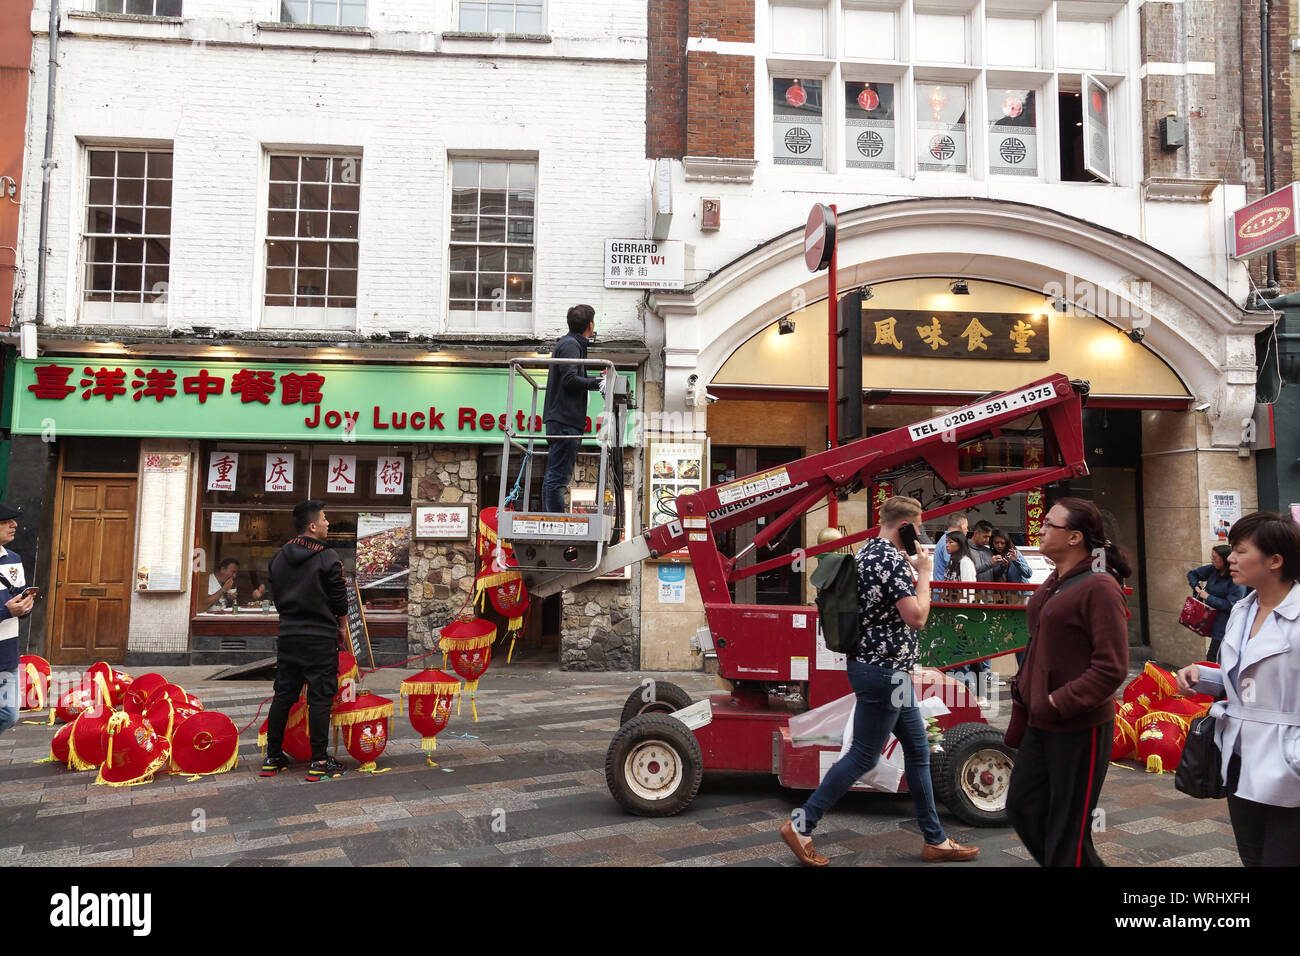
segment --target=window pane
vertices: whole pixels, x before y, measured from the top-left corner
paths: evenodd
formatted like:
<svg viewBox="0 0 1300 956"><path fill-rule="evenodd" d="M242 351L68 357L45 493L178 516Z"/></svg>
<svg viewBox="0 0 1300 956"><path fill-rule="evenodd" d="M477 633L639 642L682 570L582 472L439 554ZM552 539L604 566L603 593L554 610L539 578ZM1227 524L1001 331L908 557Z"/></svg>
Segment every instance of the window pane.
<svg viewBox="0 0 1300 956"><path fill-rule="evenodd" d="M459 242L474 241L476 237L476 216L451 216L451 238Z"/></svg>
<svg viewBox="0 0 1300 956"><path fill-rule="evenodd" d="M479 249L478 262L478 272L503 272L505 268L505 248L484 247Z"/></svg>
<svg viewBox="0 0 1300 956"><path fill-rule="evenodd" d="M323 296L325 291L326 274L325 270L306 270L300 269L297 274L296 293L300 296Z"/></svg>
<svg viewBox="0 0 1300 956"><path fill-rule="evenodd" d="M474 271L476 267L476 251L474 246L451 246L449 254L449 267L451 271Z"/></svg>
<svg viewBox="0 0 1300 956"><path fill-rule="evenodd" d="M102 292L111 291L112 275L112 266L107 264L91 264L88 269L88 276L87 281L88 291L97 291Z"/></svg>
<svg viewBox="0 0 1300 956"><path fill-rule="evenodd" d="M88 240L87 262L112 263L114 255L114 240L106 237L99 237Z"/></svg>
<svg viewBox="0 0 1300 956"><path fill-rule="evenodd" d="M961 16L930 14L917 14L916 19L916 36L925 39L920 45L918 58L927 62L960 63L967 63L967 53L966 18Z"/></svg>
<svg viewBox="0 0 1300 956"><path fill-rule="evenodd" d="M115 241L116 259L117 263L130 263L139 264L143 262L143 254L144 248L143 241L138 238L120 238Z"/></svg>
<svg viewBox="0 0 1300 956"><path fill-rule="evenodd" d="M507 291L507 299L512 302L522 302L530 304L532 296L532 275L511 276Z"/></svg>
<svg viewBox="0 0 1300 956"><path fill-rule="evenodd" d="M896 12L890 11L862 10L847 8L843 11L845 36L843 55L850 58L897 60L897 35Z"/></svg>
<svg viewBox="0 0 1300 956"><path fill-rule="evenodd" d="M1036 20L1020 18L997 18L989 17L987 25L987 57L989 65L1035 68L1039 64L1037 29Z"/></svg>
<svg viewBox="0 0 1300 956"><path fill-rule="evenodd" d="M356 269L358 264L358 244L343 242L330 242L329 247L329 266L333 269L343 268Z"/></svg>
<svg viewBox="0 0 1300 956"><path fill-rule="evenodd" d="M532 219L511 218L508 222L508 230L507 241L513 243L526 243L531 244L534 236L533 223Z"/></svg>
<svg viewBox="0 0 1300 956"><path fill-rule="evenodd" d="M119 205L139 206L144 204L144 179L122 179L117 179L116 202Z"/></svg>
<svg viewBox="0 0 1300 956"><path fill-rule="evenodd" d="M357 285L357 272L352 270L331 270L328 274L328 296L355 297Z"/></svg>
<svg viewBox="0 0 1300 956"><path fill-rule="evenodd" d="M509 195L509 211L512 216L534 216L534 194L531 189L523 190L511 189Z"/></svg>
<svg viewBox="0 0 1300 956"><path fill-rule="evenodd" d="M304 183L299 190L299 208L305 210L325 210L329 208L329 186L324 183Z"/></svg>
<svg viewBox="0 0 1300 956"><path fill-rule="evenodd" d="M506 221L504 217L482 217L479 221L479 241L484 242L503 242L505 238L505 225Z"/></svg>
<svg viewBox="0 0 1300 956"><path fill-rule="evenodd" d="M499 215L504 216L506 212L506 189L483 189L479 194L479 212L483 215Z"/></svg>
<svg viewBox="0 0 1300 956"><path fill-rule="evenodd" d="M1038 176L1038 150L1036 120L1036 91L1000 88L988 88L989 145L989 172L995 174L1029 176Z"/></svg>
<svg viewBox="0 0 1300 956"><path fill-rule="evenodd" d="M477 287L478 298L480 302L491 303L495 301L501 301L504 295L504 274L485 274L479 273Z"/></svg>
<svg viewBox="0 0 1300 956"><path fill-rule="evenodd" d="M918 168L923 171L956 173L963 174L967 172L966 87L927 83L917 83L916 88Z"/></svg>
<svg viewBox="0 0 1300 956"><path fill-rule="evenodd" d="M275 269L267 269L266 294L289 295L293 293L293 269Z"/></svg>
<svg viewBox="0 0 1300 956"><path fill-rule="evenodd" d="M272 156L270 162L270 180L275 181L282 181L297 182L298 176L299 158L290 156Z"/></svg>
<svg viewBox="0 0 1300 956"><path fill-rule="evenodd" d="M112 231L112 207L90 207L88 221L88 231L94 233L108 233Z"/></svg>
<svg viewBox="0 0 1300 956"><path fill-rule="evenodd" d="M353 3L348 0L343 0L340 19L341 25L348 26L364 27L366 23L366 6L364 0L357 0Z"/></svg>
<svg viewBox="0 0 1300 956"><path fill-rule="evenodd" d="M512 190L525 189L532 189L536 183L536 168L533 164L513 163L509 165L508 178L508 184Z"/></svg>
<svg viewBox="0 0 1300 956"><path fill-rule="evenodd" d="M91 205L111 205L113 201L114 183L112 179L93 178L89 182L88 200Z"/></svg>
<svg viewBox="0 0 1300 956"><path fill-rule="evenodd" d="M472 298L475 285L475 277L473 273L455 272L450 274L449 287L449 294L452 299Z"/></svg>
<svg viewBox="0 0 1300 956"><path fill-rule="evenodd" d="M1108 67L1107 42L1108 34L1106 22L1060 21L1057 25L1057 52L1058 62L1061 67L1105 71Z"/></svg>
<svg viewBox="0 0 1300 956"><path fill-rule="evenodd" d="M466 32L484 32L486 28L486 4L481 2L468 2L468 0L462 0L460 7L459 30Z"/></svg>
<svg viewBox="0 0 1300 956"><path fill-rule="evenodd" d="M120 234L135 235L141 234L143 230L143 208L118 208L115 212L115 226L114 231Z"/></svg>
<svg viewBox="0 0 1300 956"><path fill-rule="evenodd" d="M282 0L281 17L282 22L305 23L309 22L308 7L308 0Z"/></svg>
<svg viewBox="0 0 1300 956"><path fill-rule="evenodd" d="M513 273L531 273L533 269L533 249L509 249L507 257L508 270Z"/></svg>
<svg viewBox="0 0 1300 956"><path fill-rule="evenodd" d="M269 208L276 209L292 209L296 208L298 186L294 183L285 183L273 182L269 184L268 197Z"/></svg>
<svg viewBox="0 0 1300 956"><path fill-rule="evenodd" d="M140 152L123 152L118 153L117 177L143 178L145 171L145 154Z"/></svg>
<svg viewBox="0 0 1300 956"><path fill-rule="evenodd" d="M267 242L267 266L294 266L296 244L288 242Z"/></svg>
<svg viewBox="0 0 1300 956"><path fill-rule="evenodd" d="M146 196L148 205L155 206L170 206L172 199L172 181L168 179L152 179L147 182Z"/></svg>
<svg viewBox="0 0 1300 956"><path fill-rule="evenodd" d="M302 157L301 164L301 181L306 182L328 182L329 166L329 160L321 157Z"/></svg>
<svg viewBox="0 0 1300 956"><path fill-rule="evenodd" d="M172 153L159 152L148 153L147 164L148 176L152 178L172 178L173 158ZM160 4L165 0L159 0Z"/></svg>
<svg viewBox="0 0 1300 956"><path fill-rule="evenodd" d="M271 210L268 214L267 234L273 236L293 236L295 232L296 214L292 212L286 212Z"/></svg>
<svg viewBox="0 0 1300 956"><path fill-rule="evenodd" d="M300 243L299 248L299 255L298 264L300 268L325 268L327 264L328 250L325 243Z"/></svg>
<svg viewBox="0 0 1300 956"><path fill-rule="evenodd" d="M155 13L159 16L167 16L180 17L182 14L182 0L156 0Z"/></svg>
<svg viewBox="0 0 1300 956"><path fill-rule="evenodd" d="M823 56L825 51L824 9L799 6L773 6L772 11L773 53L813 56Z"/></svg>
<svg viewBox="0 0 1300 956"><path fill-rule="evenodd" d="M897 138L893 84L869 82L865 83L851 82L845 84L846 124L846 164L852 168L891 170L895 169L897 150Z"/></svg>
<svg viewBox="0 0 1300 956"><path fill-rule="evenodd" d="M146 266L144 273L144 291L155 296L165 294L169 276L169 268L165 266Z"/></svg>
<svg viewBox="0 0 1300 956"><path fill-rule="evenodd" d="M542 14L540 8L535 9L527 8L521 5L517 9L515 31L519 33L539 34L543 33Z"/></svg>
<svg viewBox="0 0 1300 956"><path fill-rule="evenodd" d="M507 187L509 165L505 163L487 162L482 164L481 181L480 185L484 189L492 188L501 189Z"/></svg>
<svg viewBox="0 0 1300 956"><path fill-rule="evenodd" d="M479 163L466 161L454 161L452 165L453 187L478 187Z"/></svg>
<svg viewBox="0 0 1300 956"><path fill-rule="evenodd" d="M89 172L93 176L111 177L115 175L115 154L111 151L91 151L89 155Z"/></svg>
<svg viewBox="0 0 1300 956"><path fill-rule="evenodd" d="M822 84L820 80L802 80L786 78L773 78L773 139L774 161L779 164L821 167L823 163Z"/></svg>
<svg viewBox="0 0 1300 956"><path fill-rule="evenodd" d="M145 233L155 235L170 235L170 221L171 213L170 208L148 208L145 212Z"/></svg>
<svg viewBox="0 0 1300 956"><path fill-rule="evenodd" d="M327 238L328 214L324 212L299 212L298 217L298 228L297 235L301 238Z"/></svg>
<svg viewBox="0 0 1300 956"><path fill-rule="evenodd" d="M332 186L330 203L332 209L342 211L359 211L359 202L360 186L342 185L336 183Z"/></svg>
<svg viewBox="0 0 1300 956"><path fill-rule="evenodd" d="M338 0L312 0L311 9L311 22L324 25L338 25Z"/></svg>
<svg viewBox="0 0 1300 956"><path fill-rule="evenodd" d="M144 239L146 253L145 262L153 264L165 264L169 262L170 244L170 239L159 238Z"/></svg>
<svg viewBox="0 0 1300 956"><path fill-rule="evenodd" d="M513 32L513 3L488 3L487 31Z"/></svg>
<svg viewBox="0 0 1300 956"><path fill-rule="evenodd" d="M452 215L465 214L474 215L477 211L477 190L472 188L454 188L452 196Z"/></svg>
<svg viewBox="0 0 1300 956"><path fill-rule="evenodd" d="M334 238L358 238L358 215L350 213L334 213L330 215L329 237Z"/></svg>
<svg viewBox="0 0 1300 956"><path fill-rule="evenodd" d="M357 157L342 157L333 160L333 182L338 184L359 185L361 178L361 160Z"/></svg>

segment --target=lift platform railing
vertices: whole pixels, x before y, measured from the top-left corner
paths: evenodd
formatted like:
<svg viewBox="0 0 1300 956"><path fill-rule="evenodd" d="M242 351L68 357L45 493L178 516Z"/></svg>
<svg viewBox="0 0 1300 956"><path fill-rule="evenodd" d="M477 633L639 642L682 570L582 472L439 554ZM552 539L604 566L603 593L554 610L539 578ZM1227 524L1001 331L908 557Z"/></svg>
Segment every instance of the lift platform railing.
<svg viewBox="0 0 1300 956"><path fill-rule="evenodd" d="M611 453L623 454L620 408L630 403L626 380L618 375L613 361L596 359L518 358L509 360L506 421L501 466L501 489L498 501L499 533L513 546L520 570L552 572L590 572L598 567L615 526L618 501L611 515L605 505ZM569 512L554 514L527 510L535 459L540 449L546 451L554 440L590 441L595 438L599 457L595 503L592 513ZM556 435L539 428L539 400L548 385L528 371L566 365L602 369L605 377L599 390L605 406L593 436ZM521 431L516 424L516 378L521 378L531 392L526 427ZM524 456L514 486L523 488L522 503L512 501L512 453ZM514 505L519 510L507 510L507 505Z"/></svg>

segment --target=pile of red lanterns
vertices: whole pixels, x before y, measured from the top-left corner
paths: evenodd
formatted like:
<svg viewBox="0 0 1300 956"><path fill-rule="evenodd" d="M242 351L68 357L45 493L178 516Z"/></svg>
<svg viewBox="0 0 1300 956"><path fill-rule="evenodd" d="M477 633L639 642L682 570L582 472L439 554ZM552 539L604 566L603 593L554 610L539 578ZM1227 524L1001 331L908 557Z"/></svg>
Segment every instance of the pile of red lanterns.
<svg viewBox="0 0 1300 956"><path fill-rule="evenodd" d="M135 678L103 661L90 667L76 684L52 701L50 664L36 656L24 656L20 663L20 692L23 711L51 709L51 723L62 722L51 743L49 761L62 763L75 771L97 771L96 782L112 786L129 786L149 782L161 770L193 776L220 773L234 768L238 761L238 729L226 714L205 711L201 701L154 672Z"/></svg>
<svg viewBox="0 0 1300 956"><path fill-rule="evenodd" d="M1180 696L1177 692L1176 680L1173 674L1149 661L1143 672L1126 686L1121 700L1115 702L1116 711L1111 760L1134 759L1143 764L1147 772L1174 772L1180 760L1191 721L1207 712L1214 699L1208 695ZM1197 666L1212 668L1218 666L1203 661Z"/></svg>

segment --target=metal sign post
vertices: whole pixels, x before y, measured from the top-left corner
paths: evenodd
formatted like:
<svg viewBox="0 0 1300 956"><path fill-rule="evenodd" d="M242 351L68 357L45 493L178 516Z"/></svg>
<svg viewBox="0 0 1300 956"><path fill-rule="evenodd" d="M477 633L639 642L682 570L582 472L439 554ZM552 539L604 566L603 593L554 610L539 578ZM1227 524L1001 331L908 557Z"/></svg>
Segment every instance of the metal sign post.
<svg viewBox="0 0 1300 956"><path fill-rule="evenodd" d="M827 422L828 450L837 447L838 399L836 384L837 376L837 249L836 234L837 206L817 204L812 207L805 229L805 261L810 271L816 273L829 265L827 311L828 337L828 377ZM828 501L828 520L830 528L838 528L838 502L832 494Z"/></svg>

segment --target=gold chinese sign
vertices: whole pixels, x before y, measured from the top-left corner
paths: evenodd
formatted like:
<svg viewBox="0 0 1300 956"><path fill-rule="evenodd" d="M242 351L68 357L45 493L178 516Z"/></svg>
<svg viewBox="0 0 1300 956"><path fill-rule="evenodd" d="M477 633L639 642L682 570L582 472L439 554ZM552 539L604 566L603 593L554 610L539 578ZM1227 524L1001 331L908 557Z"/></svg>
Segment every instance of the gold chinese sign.
<svg viewBox="0 0 1300 956"><path fill-rule="evenodd" d="M976 312L938 313L909 310L863 309L863 355L1001 360L1045 361L1050 358L1048 321L1045 316L1034 314Z"/></svg>

